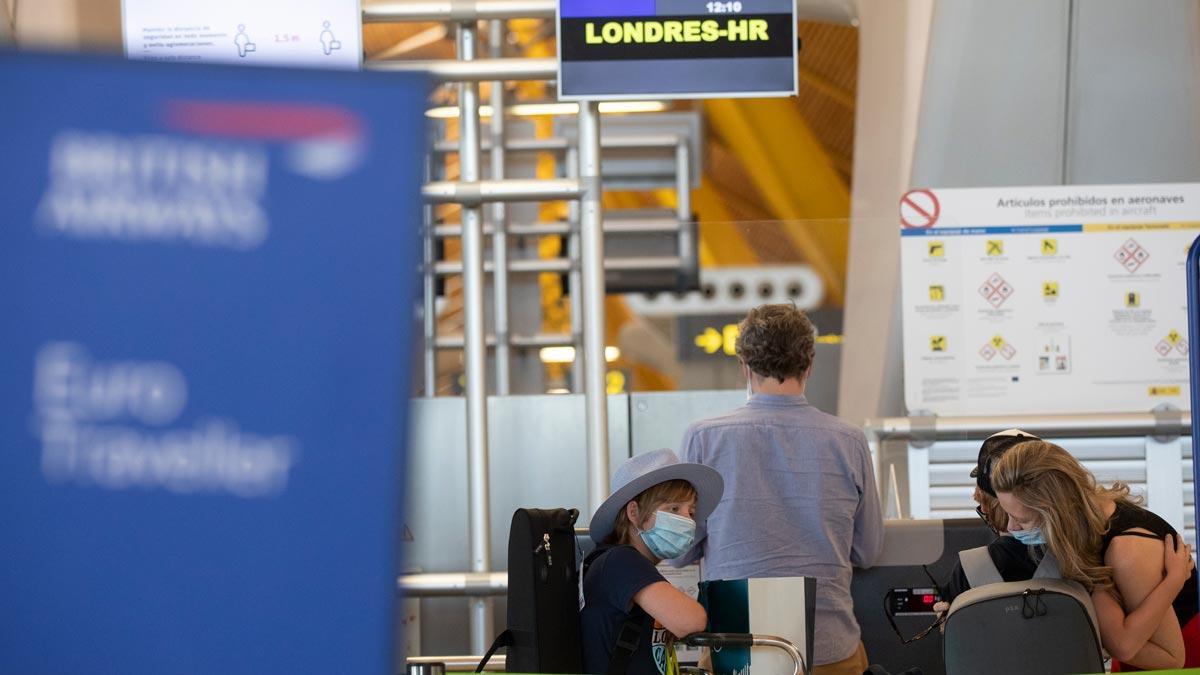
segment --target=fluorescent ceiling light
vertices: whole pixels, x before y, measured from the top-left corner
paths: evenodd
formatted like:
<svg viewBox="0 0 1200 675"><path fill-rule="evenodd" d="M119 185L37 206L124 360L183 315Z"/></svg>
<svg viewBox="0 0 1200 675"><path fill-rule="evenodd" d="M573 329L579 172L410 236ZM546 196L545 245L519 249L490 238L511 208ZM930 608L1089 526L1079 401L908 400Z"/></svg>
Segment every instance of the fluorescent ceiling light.
<svg viewBox="0 0 1200 675"><path fill-rule="evenodd" d="M515 116L540 116L573 115L578 113L578 104L571 102L544 102L540 103L517 103L508 107L507 114ZM667 110L667 104L662 101L611 101L599 103L599 113L606 114L643 113L661 112ZM455 106L439 106L425 111L427 117L438 119L450 119L459 117L459 108ZM491 117L493 113L492 106L484 104L479 109L481 117Z"/></svg>
<svg viewBox="0 0 1200 675"><path fill-rule="evenodd" d="M556 346L554 347L545 347L539 350L539 357L542 362L547 363L572 363L575 359L575 351L574 347L568 346ZM615 346L605 346L605 360L610 363L619 359L621 353L619 348Z"/></svg>

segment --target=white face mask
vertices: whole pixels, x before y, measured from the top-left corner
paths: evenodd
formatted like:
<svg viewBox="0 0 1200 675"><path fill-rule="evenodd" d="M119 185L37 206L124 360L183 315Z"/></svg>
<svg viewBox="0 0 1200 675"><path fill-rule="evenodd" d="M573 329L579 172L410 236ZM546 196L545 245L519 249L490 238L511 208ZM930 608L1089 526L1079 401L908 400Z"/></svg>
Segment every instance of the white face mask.
<svg viewBox="0 0 1200 675"><path fill-rule="evenodd" d="M748 377L746 387L746 393L747 401L751 400L753 395L752 384L752 380Z"/></svg>

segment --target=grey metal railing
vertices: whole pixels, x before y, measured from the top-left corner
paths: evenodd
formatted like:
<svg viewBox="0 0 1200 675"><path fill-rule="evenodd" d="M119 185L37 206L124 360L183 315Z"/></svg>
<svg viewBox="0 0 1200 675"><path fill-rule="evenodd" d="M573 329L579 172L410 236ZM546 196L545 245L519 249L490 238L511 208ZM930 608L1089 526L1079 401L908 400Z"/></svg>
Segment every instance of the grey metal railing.
<svg viewBox="0 0 1200 675"><path fill-rule="evenodd" d="M979 440L1004 429L1018 428L1043 438L1068 439L1123 437L1144 437L1149 506L1168 521L1180 528L1184 520L1182 494L1182 446L1179 439L1191 436L1191 416L1188 412L1167 408L1138 413L975 416L943 417L922 415L869 419L864 426L881 492L899 517L930 518L930 446L937 442ZM881 468L882 444L888 441L906 442L905 468L907 476L909 500L906 508L900 502L891 471L886 479Z"/></svg>

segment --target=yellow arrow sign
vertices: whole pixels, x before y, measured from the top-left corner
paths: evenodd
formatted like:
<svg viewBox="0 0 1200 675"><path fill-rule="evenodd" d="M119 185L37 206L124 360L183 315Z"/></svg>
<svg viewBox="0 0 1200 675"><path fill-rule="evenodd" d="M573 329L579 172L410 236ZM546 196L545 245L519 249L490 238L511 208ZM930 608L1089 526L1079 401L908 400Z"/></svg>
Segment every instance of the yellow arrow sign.
<svg viewBox="0 0 1200 675"><path fill-rule="evenodd" d="M694 342L696 346L702 348L708 354L713 354L721 349L724 341L722 333L711 327L706 327L705 332L695 337Z"/></svg>
<svg viewBox="0 0 1200 675"><path fill-rule="evenodd" d="M618 370L614 370L606 372L606 388L607 394L612 395L620 394L625 391L626 379L625 374Z"/></svg>
<svg viewBox="0 0 1200 675"><path fill-rule="evenodd" d="M728 324L723 327L722 332L723 349L725 354L732 356L736 355L736 342L740 332L738 324Z"/></svg>

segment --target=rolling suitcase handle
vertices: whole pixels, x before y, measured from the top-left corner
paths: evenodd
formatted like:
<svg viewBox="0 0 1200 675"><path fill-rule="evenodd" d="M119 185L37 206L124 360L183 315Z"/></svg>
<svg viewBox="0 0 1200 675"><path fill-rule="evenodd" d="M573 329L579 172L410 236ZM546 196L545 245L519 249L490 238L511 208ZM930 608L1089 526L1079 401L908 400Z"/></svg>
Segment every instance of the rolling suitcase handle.
<svg viewBox="0 0 1200 675"><path fill-rule="evenodd" d="M776 636L736 633L702 633L691 634L680 639L680 642L688 646L716 648L725 647L748 647L759 646L774 647L785 651L792 659L794 666L793 675L807 675L808 670L802 655L793 643L785 639Z"/></svg>

